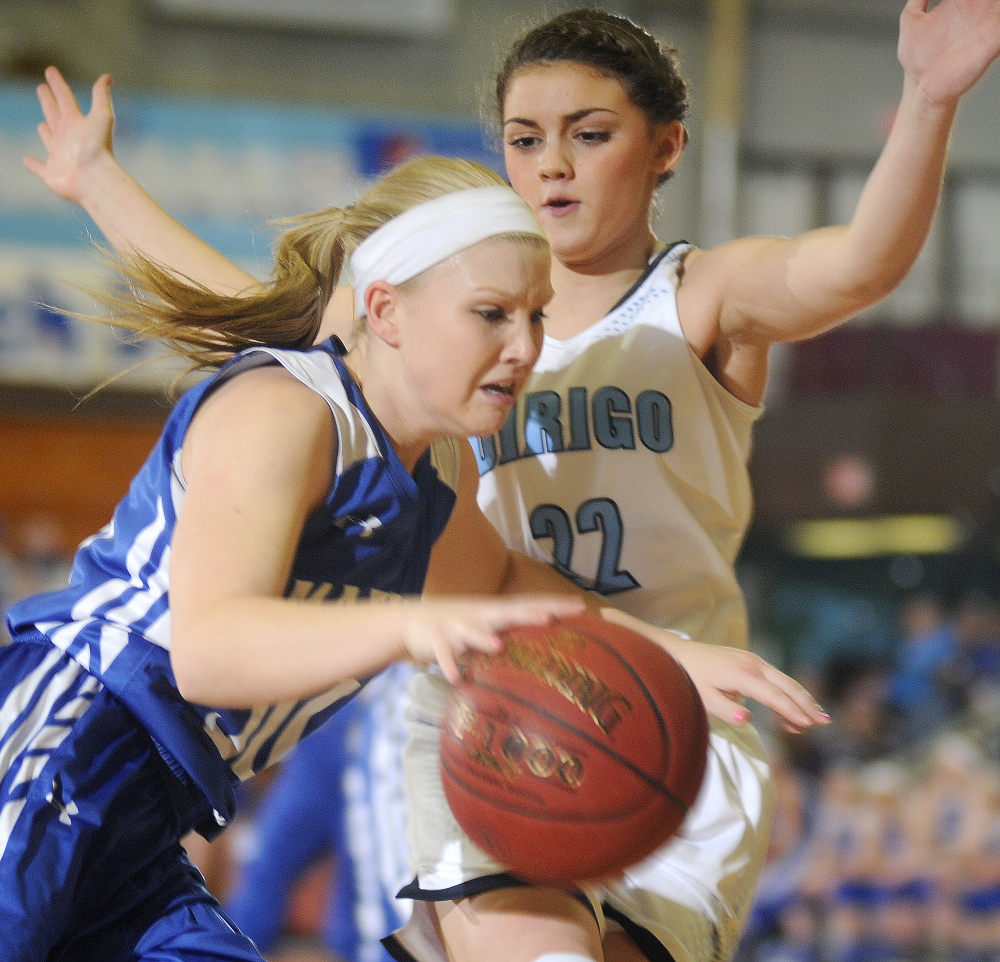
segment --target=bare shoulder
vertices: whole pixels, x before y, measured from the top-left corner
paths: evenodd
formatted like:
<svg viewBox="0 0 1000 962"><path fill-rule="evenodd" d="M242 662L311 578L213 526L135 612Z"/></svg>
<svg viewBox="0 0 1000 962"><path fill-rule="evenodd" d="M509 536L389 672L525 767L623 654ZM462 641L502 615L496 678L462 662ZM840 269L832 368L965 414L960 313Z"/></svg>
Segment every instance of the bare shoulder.
<svg viewBox="0 0 1000 962"><path fill-rule="evenodd" d="M291 483L297 475L304 474L321 486L328 480L336 438L334 420L325 400L279 365L270 365L240 373L214 391L196 414L184 443L184 471L188 476L200 466L214 464L216 470L251 475L270 474L275 483Z"/></svg>
<svg viewBox="0 0 1000 962"><path fill-rule="evenodd" d="M731 314L736 294L752 285L753 272L786 240L774 237L755 236L739 239L706 249L693 248L685 255L678 292L678 308L682 327L686 338L699 356L704 358L728 326L724 315L728 309Z"/></svg>
<svg viewBox="0 0 1000 962"><path fill-rule="evenodd" d="M727 242L708 249L692 248L685 256L682 277L683 283L689 291L693 291L702 297L712 297L714 292L727 290L742 282L748 269L790 242L784 238L765 236L750 236Z"/></svg>
<svg viewBox="0 0 1000 962"><path fill-rule="evenodd" d="M698 355L703 358L711 348L718 334L718 321L720 309L720 300L713 282L718 273L715 266L717 249L693 248L686 253L678 275L678 286L677 301L680 323L686 339Z"/></svg>
<svg viewBox="0 0 1000 962"><path fill-rule="evenodd" d="M313 420L327 409L326 402L315 392L279 364L271 364L239 373L214 390L202 406L197 418L213 410L215 418L229 416L242 423L275 416L293 429L295 424Z"/></svg>

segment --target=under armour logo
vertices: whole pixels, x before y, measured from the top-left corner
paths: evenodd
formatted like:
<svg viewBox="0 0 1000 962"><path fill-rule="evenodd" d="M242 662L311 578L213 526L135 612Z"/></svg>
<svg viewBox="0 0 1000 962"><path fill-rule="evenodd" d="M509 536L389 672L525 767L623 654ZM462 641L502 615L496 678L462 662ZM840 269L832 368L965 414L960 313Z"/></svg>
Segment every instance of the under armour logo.
<svg viewBox="0 0 1000 962"><path fill-rule="evenodd" d="M381 520L376 516L370 516L366 519L362 519L356 516L348 515L341 524L342 528L349 524L358 525L361 529L360 535L363 539L369 537L374 531L382 526Z"/></svg>
<svg viewBox="0 0 1000 962"><path fill-rule="evenodd" d="M59 812L59 821L66 825L71 825L71 815L78 814L79 810L75 803L71 800L64 802L63 797L63 789L60 775L56 774L53 780L52 789L46 796L46 801L55 807Z"/></svg>
<svg viewBox="0 0 1000 962"><path fill-rule="evenodd" d="M375 516L370 516L366 521L361 522L362 532L362 537L367 537L372 534L373 531L382 526L381 520Z"/></svg>

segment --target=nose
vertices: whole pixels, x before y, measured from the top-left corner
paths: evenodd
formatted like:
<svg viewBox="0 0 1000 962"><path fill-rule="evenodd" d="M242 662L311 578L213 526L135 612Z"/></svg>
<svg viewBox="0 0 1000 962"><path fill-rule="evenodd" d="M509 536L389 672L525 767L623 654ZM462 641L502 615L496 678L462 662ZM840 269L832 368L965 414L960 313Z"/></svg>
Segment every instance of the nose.
<svg viewBox="0 0 1000 962"><path fill-rule="evenodd" d="M522 317L518 317L517 322L510 327L510 334L505 345L502 358L505 363L529 367L533 366L541 350L543 334L541 325L533 323L530 317L526 314Z"/></svg>
<svg viewBox="0 0 1000 962"><path fill-rule="evenodd" d="M572 169L566 152L559 138L553 138L548 141L542 154L539 167L539 173L543 180L555 180L566 179L571 175Z"/></svg>

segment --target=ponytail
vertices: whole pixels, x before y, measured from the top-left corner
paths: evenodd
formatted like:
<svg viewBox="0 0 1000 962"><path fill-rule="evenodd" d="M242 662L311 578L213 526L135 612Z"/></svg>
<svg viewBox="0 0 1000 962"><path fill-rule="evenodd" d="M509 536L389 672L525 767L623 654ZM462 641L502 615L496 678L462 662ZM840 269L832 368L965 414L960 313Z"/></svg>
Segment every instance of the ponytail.
<svg viewBox="0 0 1000 962"><path fill-rule="evenodd" d="M218 368L238 352L255 345L300 349L313 345L328 303L339 282L345 263L357 245L384 223L413 206L454 191L475 187L503 185L504 181L492 170L470 161L423 156L400 166L375 183L358 202L344 208L331 208L278 222L285 228L276 241L274 268L270 279L261 286L236 296L219 294L139 254L109 259L122 283L95 296L108 310L107 316L92 318L162 342L189 362L187 372Z"/></svg>

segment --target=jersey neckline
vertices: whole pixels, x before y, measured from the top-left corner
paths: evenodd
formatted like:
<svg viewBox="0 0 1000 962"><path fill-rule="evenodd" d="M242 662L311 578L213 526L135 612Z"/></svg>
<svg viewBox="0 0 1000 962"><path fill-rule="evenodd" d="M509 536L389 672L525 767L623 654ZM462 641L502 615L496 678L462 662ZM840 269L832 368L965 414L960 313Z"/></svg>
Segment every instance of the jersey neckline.
<svg viewBox="0 0 1000 962"><path fill-rule="evenodd" d="M687 245L687 241L679 240L669 244L658 241L650 258L647 266L639 277L609 310L599 319L587 328L566 339L560 339L544 334L545 345L557 348L564 348L570 346L580 338L584 337L604 323L636 294L664 259L679 247Z"/></svg>

